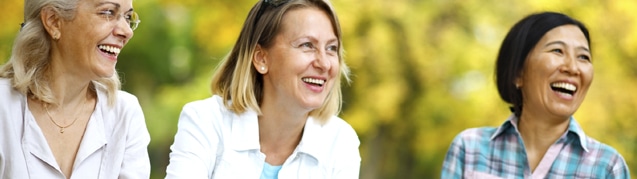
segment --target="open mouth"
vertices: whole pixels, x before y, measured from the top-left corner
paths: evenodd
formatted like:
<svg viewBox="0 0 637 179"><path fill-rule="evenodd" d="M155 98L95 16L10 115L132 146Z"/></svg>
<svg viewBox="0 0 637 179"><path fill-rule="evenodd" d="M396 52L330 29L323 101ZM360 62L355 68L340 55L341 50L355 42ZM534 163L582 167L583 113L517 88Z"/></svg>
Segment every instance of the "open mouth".
<svg viewBox="0 0 637 179"><path fill-rule="evenodd" d="M326 80L311 78L302 78L302 80L306 83L313 85L321 86L321 87L325 84Z"/></svg>
<svg viewBox="0 0 637 179"><path fill-rule="evenodd" d="M116 56L120 53L121 49L117 47L106 45L98 45L98 49L103 52L111 55Z"/></svg>
<svg viewBox="0 0 637 179"><path fill-rule="evenodd" d="M577 90L577 87L574 85L569 83L561 82L551 83L551 89L559 93L570 95L574 95Z"/></svg>

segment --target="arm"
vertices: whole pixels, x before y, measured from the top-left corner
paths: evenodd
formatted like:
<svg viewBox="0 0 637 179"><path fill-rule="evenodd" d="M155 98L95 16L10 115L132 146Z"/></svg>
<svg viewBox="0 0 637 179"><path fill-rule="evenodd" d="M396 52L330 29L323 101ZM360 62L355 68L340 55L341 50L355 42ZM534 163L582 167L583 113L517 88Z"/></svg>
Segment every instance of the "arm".
<svg viewBox="0 0 637 179"><path fill-rule="evenodd" d="M124 156L121 167L119 178L142 178L147 179L150 175L150 162L147 148L150 141L150 136L147 129L144 116L140 105L136 98L134 98L134 102L128 104L130 110L126 110L126 114L123 115L129 122L126 139L126 146Z"/></svg>
<svg viewBox="0 0 637 179"><path fill-rule="evenodd" d="M171 147L170 160L167 170L167 174L166 178L209 178L213 171L216 160L217 146L219 139L210 122L204 122L207 120L212 120L204 116L201 116L195 108L191 104L187 104L182 111L178 124L178 130L175 136L174 142Z"/></svg>
<svg viewBox="0 0 637 179"><path fill-rule="evenodd" d="M463 178L464 158L465 155L464 150L464 145L462 139L459 134L452 142L450 147L447 153L443 164L443 168L441 172L441 179L456 179Z"/></svg>
<svg viewBox="0 0 637 179"><path fill-rule="evenodd" d="M358 179L360 171L361 159L359 151L360 142L358 137L353 128L348 125L346 129L340 134L336 136L343 139L337 139L339 142L336 143L338 150L339 155L335 155L336 159L335 160L334 174L332 178L339 179Z"/></svg>
<svg viewBox="0 0 637 179"><path fill-rule="evenodd" d="M612 165L611 172L608 172L611 174L606 178L615 179L628 179L632 178L630 176L629 170L626 163L624 159L621 155L617 154L616 160L613 160Z"/></svg>

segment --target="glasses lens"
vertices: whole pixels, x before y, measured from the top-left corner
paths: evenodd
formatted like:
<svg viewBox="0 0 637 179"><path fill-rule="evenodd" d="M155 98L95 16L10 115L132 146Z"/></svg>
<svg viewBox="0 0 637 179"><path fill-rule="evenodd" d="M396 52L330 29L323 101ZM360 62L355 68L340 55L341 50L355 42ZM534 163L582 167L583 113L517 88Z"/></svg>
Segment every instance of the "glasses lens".
<svg viewBox="0 0 637 179"><path fill-rule="evenodd" d="M130 16L131 20L130 18L130 28L133 30L135 30L138 26L141 21L138 14L136 12L132 12Z"/></svg>

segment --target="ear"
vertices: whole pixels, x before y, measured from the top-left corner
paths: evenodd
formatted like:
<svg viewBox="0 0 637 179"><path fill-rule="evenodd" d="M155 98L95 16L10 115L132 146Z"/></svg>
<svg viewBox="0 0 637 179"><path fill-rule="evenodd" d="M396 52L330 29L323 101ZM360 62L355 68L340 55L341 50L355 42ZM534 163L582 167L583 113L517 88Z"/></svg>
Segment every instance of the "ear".
<svg viewBox="0 0 637 179"><path fill-rule="evenodd" d="M258 72L262 74L266 74L267 73L269 69L267 63L268 65L267 53L264 48L262 48L258 43L255 49L252 61L253 65Z"/></svg>
<svg viewBox="0 0 637 179"><path fill-rule="evenodd" d="M43 25L46 30L52 38L52 39L56 40L60 38L62 34L61 33L60 29L61 25L61 19L54 7L49 5L42 8L40 12L40 17Z"/></svg>
<svg viewBox="0 0 637 179"><path fill-rule="evenodd" d="M522 72L515 78L514 82L513 82L516 88L519 89L523 86L523 79L524 73Z"/></svg>

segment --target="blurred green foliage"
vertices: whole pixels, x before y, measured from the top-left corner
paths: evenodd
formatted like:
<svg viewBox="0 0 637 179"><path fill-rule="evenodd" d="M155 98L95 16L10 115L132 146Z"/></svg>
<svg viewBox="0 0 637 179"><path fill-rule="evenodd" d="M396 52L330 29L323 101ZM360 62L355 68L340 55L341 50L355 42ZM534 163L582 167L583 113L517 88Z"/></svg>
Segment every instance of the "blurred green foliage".
<svg viewBox="0 0 637 179"><path fill-rule="evenodd" d="M565 13L582 21L589 27L592 38L593 60L596 72L593 84L584 103L575 115L587 134L616 148L626 159L634 178L637 174L637 132L634 128L637 121L637 54L637 1L629 0L606 1L602 0L529 1L437 0L395 0L391 1L371 0L333 0L334 5L342 24L347 61L353 72L353 84L344 87L345 105L341 116L356 129L361 140L360 148L362 157L361 178L437 178L448 146L455 135L466 128L500 125L509 114L508 107L498 97L493 78L495 58L500 44L506 33L513 24L530 13L542 11L556 11ZM256 0L134 0L134 7L143 19L133 38L123 51L117 67L124 83L123 89L138 96L144 110L149 132L153 138L149 147L152 164L152 178L163 178L180 110L185 103L210 96L209 83L213 69L235 42L246 15ZM23 1L2 0L0 11L6 15L0 22L0 63L6 62L10 55L13 41L23 17Z"/></svg>

